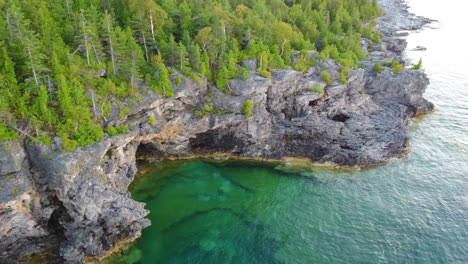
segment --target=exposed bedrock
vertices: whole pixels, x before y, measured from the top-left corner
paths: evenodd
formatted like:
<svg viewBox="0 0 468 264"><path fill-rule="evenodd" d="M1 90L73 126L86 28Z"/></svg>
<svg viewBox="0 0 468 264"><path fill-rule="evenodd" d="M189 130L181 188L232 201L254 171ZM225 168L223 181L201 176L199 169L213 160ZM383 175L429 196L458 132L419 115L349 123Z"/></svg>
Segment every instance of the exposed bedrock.
<svg viewBox="0 0 468 264"><path fill-rule="evenodd" d="M0 228L0 263L26 262L32 254L50 254L50 261L54 263L80 263L85 256L100 256L120 242L136 239L143 228L149 225L149 221L143 217L147 214L143 204L132 200L127 189L135 174L135 152L138 144L130 142L132 138L125 136L105 140L85 150L71 153L63 153L42 146L27 144L22 152L28 159L23 161L24 166L11 173L13 180L5 180L6 175L2 175L2 204L0 208L0 220L2 224ZM15 159L14 155L0 151L0 160ZM17 182L13 190L6 185L6 181ZM7 144L13 146L18 143L14 141Z"/></svg>
<svg viewBox="0 0 468 264"><path fill-rule="evenodd" d="M120 242L134 240L149 223L144 217L148 213L142 204L132 200L127 189L136 172L135 158L172 158L219 153L224 153L246 157L273 159L288 157L308 158L315 162L345 165L368 165L380 163L405 152L408 139L408 119L415 114L427 111L433 106L421 96L429 82L422 71L404 70L400 75L385 71L377 76L362 69L352 70L346 85L337 81L340 67L332 61L320 62L306 73L289 70L275 70L270 80L254 74L248 79L235 79L230 82L230 93L224 94L213 87L184 78L172 98L164 98L149 92L141 104L134 107L130 115L123 119L109 119L111 124L127 124L132 129L129 133L109 138L87 148L70 153L59 152L60 142L57 138L50 147L27 143L23 147L16 141L5 143L0 152L2 187L0 195L4 204L0 209L0 221L10 225L2 225L0 247L2 263L9 263L11 255L19 257L52 248L56 255L53 259L79 263L86 256L100 256ZM253 116L247 117L240 113L245 100L253 100ZM334 78L329 86L319 76L324 69ZM155 125L148 122L150 115L156 118ZM195 115L195 110L204 110L204 116ZM205 105L210 105L212 110L205 111Z"/></svg>
<svg viewBox="0 0 468 264"><path fill-rule="evenodd" d="M369 54L375 59L363 63L365 69L352 69L345 85L338 81L340 66L331 61L319 62L306 73L289 70L276 70L268 80L252 72L250 78L230 80L230 91L224 94L204 81L200 83L184 78L176 88L175 97L165 98L148 91L127 117L121 118L115 108L108 118L108 125L129 125L130 133L109 137L98 143L71 153L60 152L61 142L56 138L49 147L25 142L13 141L0 143L0 259L0 263L13 263L24 262L32 255L50 255L49 262L81 263L86 257L100 257L123 242L131 241L139 237L142 229L149 225L143 203L132 200L127 188L136 174L136 158L172 158L225 153L236 156L271 159L290 157L307 158L314 162L353 166L378 164L407 151L409 117L432 110L433 106L422 97L429 82L424 72L406 69L396 75L387 69L378 75L372 71L373 63L387 56L401 61L406 42L386 36L382 45L374 46ZM247 100L253 100L252 116L244 116L240 111ZM332 84L327 84L318 77L325 69L332 77ZM383 33L407 28L388 23ZM251 69L255 69L256 61L245 62ZM403 20L408 26L416 20ZM363 49L369 43L363 39Z"/></svg>
<svg viewBox="0 0 468 264"><path fill-rule="evenodd" d="M429 79L419 71L409 70L404 71L397 75L396 75L388 70L374 77L368 78L366 93L372 96L375 101L382 103L386 102L399 104L407 107L408 113L412 116L428 112L434 108L433 104L422 97L422 95L429 84Z"/></svg>

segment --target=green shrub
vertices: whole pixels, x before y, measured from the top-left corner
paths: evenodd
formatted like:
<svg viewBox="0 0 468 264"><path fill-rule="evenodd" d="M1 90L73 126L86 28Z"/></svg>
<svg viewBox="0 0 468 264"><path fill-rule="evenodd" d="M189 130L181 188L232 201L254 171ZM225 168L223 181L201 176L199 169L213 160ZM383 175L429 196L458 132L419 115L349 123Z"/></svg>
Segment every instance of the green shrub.
<svg viewBox="0 0 468 264"><path fill-rule="evenodd" d="M252 116L253 113L252 112L254 105L252 100L246 100L243 104L241 111L241 113L245 116L249 117Z"/></svg>
<svg viewBox="0 0 468 264"><path fill-rule="evenodd" d="M113 127L109 127L108 129L107 127L107 132L109 135L110 136L114 136L118 134L117 129L118 128Z"/></svg>
<svg viewBox="0 0 468 264"><path fill-rule="evenodd" d="M345 84L347 83L347 79L346 75L345 75L342 73L340 73L339 79L340 83Z"/></svg>
<svg viewBox="0 0 468 264"><path fill-rule="evenodd" d="M170 77L171 73L169 73L170 69L163 64L158 62L155 67L155 72L150 74L146 74L145 79L146 83L154 93L160 94L166 97L170 97L174 95L174 88L171 81Z"/></svg>
<svg viewBox="0 0 468 264"><path fill-rule="evenodd" d="M320 78L328 85L330 85L332 82L330 73L329 73L326 71L322 71L320 75Z"/></svg>
<svg viewBox="0 0 468 264"><path fill-rule="evenodd" d="M202 80L199 74L198 74L194 72L191 72L187 74L187 78L188 77L194 80L199 84L203 81Z"/></svg>
<svg viewBox="0 0 468 264"><path fill-rule="evenodd" d="M176 80L175 78L175 83L178 87L182 82L182 76L181 75L177 75Z"/></svg>
<svg viewBox="0 0 468 264"><path fill-rule="evenodd" d="M222 67L220 71L217 74L215 78L215 82L218 89L223 92L226 92L229 82L229 73L226 67Z"/></svg>
<svg viewBox="0 0 468 264"><path fill-rule="evenodd" d="M120 125L122 126L114 127L112 126L107 128L107 132L109 135L110 136L114 136L120 134L124 134L128 132L129 130L128 126L126 125Z"/></svg>
<svg viewBox="0 0 468 264"><path fill-rule="evenodd" d="M169 75L171 75L177 72L176 71L174 68L168 67L167 66L167 71Z"/></svg>
<svg viewBox="0 0 468 264"><path fill-rule="evenodd" d="M217 116L221 116L226 114L231 112L230 111L226 109L222 108L218 109L216 109L215 114Z"/></svg>
<svg viewBox="0 0 468 264"><path fill-rule="evenodd" d="M347 78L350 74L350 72L349 68L345 66L346 67L342 67L340 71L339 81L343 84L346 84L348 82Z"/></svg>
<svg viewBox="0 0 468 264"><path fill-rule="evenodd" d="M403 70L404 66L397 61L395 60L393 60L392 63L392 72L396 74L400 73Z"/></svg>
<svg viewBox="0 0 468 264"><path fill-rule="evenodd" d="M111 111L111 107L112 107L111 103L106 101L106 102L103 103L102 107L102 111L104 116L109 116Z"/></svg>
<svg viewBox="0 0 468 264"><path fill-rule="evenodd" d="M50 146L52 138L44 134L39 134L37 138L41 143L47 146Z"/></svg>
<svg viewBox="0 0 468 264"><path fill-rule="evenodd" d="M422 58L420 58L417 64L413 65L412 68L414 70L418 70L422 68Z"/></svg>
<svg viewBox="0 0 468 264"><path fill-rule="evenodd" d="M377 74L381 73L384 69L384 67L379 63L375 63L373 69L376 74Z"/></svg>
<svg viewBox="0 0 468 264"><path fill-rule="evenodd" d="M120 134L124 134L129 132L129 129L127 125L122 125L118 127L117 128L117 132Z"/></svg>
<svg viewBox="0 0 468 264"><path fill-rule="evenodd" d="M315 58L311 58L310 54L308 50L302 50L298 55L296 62L292 65L293 69L297 71L307 72L308 71L310 67L312 67L316 65L316 60Z"/></svg>
<svg viewBox="0 0 468 264"><path fill-rule="evenodd" d="M243 79L247 79L252 75L250 75L248 67L240 67L239 70L238 76Z"/></svg>
<svg viewBox="0 0 468 264"><path fill-rule="evenodd" d="M0 141L4 141L13 140L18 138L18 134L14 131L9 128L9 127L4 124L0 124Z"/></svg>
<svg viewBox="0 0 468 264"><path fill-rule="evenodd" d="M211 90L210 89L207 93L207 94L210 99L214 99L215 97L215 96Z"/></svg>
<svg viewBox="0 0 468 264"><path fill-rule="evenodd" d="M267 70L263 70L260 72L260 76L264 77L265 78L271 78L271 72L270 72Z"/></svg>
<svg viewBox="0 0 468 264"><path fill-rule="evenodd" d="M341 73L347 77L350 75L350 71L348 67L345 66L341 68L340 73Z"/></svg>
<svg viewBox="0 0 468 264"><path fill-rule="evenodd" d="M123 118L129 114L131 113L131 111L128 107L124 107L123 110L122 108L119 114L119 118Z"/></svg>
<svg viewBox="0 0 468 264"><path fill-rule="evenodd" d="M79 146L83 147L86 145L94 143L99 141L103 139L104 137L104 132L102 128L100 126L92 124L93 123L87 123L89 124L84 124L80 126L74 136L74 141L75 139Z"/></svg>
<svg viewBox="0 0 468 264"><path fill-rule="evenodd" d="M214 109L214 107L213 106L209 104L205 104L204 106L204 110L209 113L210 111L211 113Z"/></svg>
<svg viewBox="0 0 468 264"><path fill-rule="evenodd" d="M18 187L14 189L13 188L10 192L10 195L14 196L15 195L19 193L20 192L20 188Z"/></svg>
<svg viewBox="0 0 468 264"><path fill-rule="evenodd" d="M130 98L129 101L129 105L133 107L136 106L137 101L136 100L135 98Z"/></svg>
<svg viewBox="0 0 468 264"><path fill-rule="evenodd" d="M194 115L195 113L195 116L199 117L203 117L205 114L203 111L199 110L195 110Z"/></svg>
<svg viewBox="0 0 468 264"><path fill-rule="evenodd" d="M66 135L62 135L60 136L62 143L62 151L68 152L72 152L75 151L78 146L78 142L75 140L69 139Z"/></svg>
<svg viewBox="0 0 468 264"><path fill-rule="evenodd" d="M308 90L308 91L317 93L323 95L324 93L324 88L319 86L316 86L312 87L306 90Z"/></svg>
<svg viewBox="0 0 468 264"><path fill-rule="evenodd" d="M148 124L152 126L156 124L156 118L153 116L149 116L148 119Z"/></svg>

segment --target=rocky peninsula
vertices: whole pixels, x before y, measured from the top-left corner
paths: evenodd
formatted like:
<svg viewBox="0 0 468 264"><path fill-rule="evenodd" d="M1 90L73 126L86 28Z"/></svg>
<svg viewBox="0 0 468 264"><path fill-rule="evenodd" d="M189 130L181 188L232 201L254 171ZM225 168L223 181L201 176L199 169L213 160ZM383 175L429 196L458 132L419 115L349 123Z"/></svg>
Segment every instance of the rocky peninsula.
<svg viewBox="0 0 468 264"><path fill-rule="evenodd" d="M70 153L60 151L61 141L57 138L48 146L18 140L0 143L0 178L2 182L0 193L0 263L22 263L35 256L46 256L54 263L81 263L86 257L99 257L120 244L134 240L139 237L141 230L150 224L145 217L148 213L143 204L132 200L127 189L137 171L136 160L146 158L180 158L221 153L247 158L280 159L287 157L307 158L312 162L350 166L360 166L380 164L407 151L409 137L408 124L411 117L430 111L434 106L422 97L429 81L422 70L403 69L398 75L386 67L380 74L374 71L374 63L387 64L389 57L403 62L403 52L406 47L405 40L394 37L398 31L420 29L428 20L408 13L406 4L400 0L379 0L385 14L379 19L379 29L384 36L382 45L370 45L370 41L362 39L362 48L369 51L368 61L362 61L362 68L351 70L346 85L338 81L341 67L332 60L320 61L306 73L290 70L275 70L270 78L264 78L256 74L257 60L243 62L249 67L251 76L246 79L234 79L229 82L229 93L222 93L211 84L184 78L177 85L174 76L175 96L168 98L149 92L123 119L115 112L107 119L110 125L127 125L131 129L128 133L106 138L98 143ZM253 101L252 115L241 114L243 106L247 100ZM331 74L331 82L327 83L320 76L324 69Z"/></svg>

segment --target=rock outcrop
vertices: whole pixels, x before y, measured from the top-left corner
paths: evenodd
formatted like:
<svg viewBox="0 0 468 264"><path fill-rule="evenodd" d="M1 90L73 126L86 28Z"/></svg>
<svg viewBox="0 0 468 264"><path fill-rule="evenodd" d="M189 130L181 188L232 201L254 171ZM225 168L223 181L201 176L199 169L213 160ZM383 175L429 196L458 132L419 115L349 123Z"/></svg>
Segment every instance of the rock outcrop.
<svg viewBox="0 0 468 264"><path fill-rule="evenodd" d="M287 157L307 158L315 162L352 166L379 164L406 151L408 139L408 121L410 117L431 110L434 106L422 97L429 82L424 72L406 69L397 75L388 70L376 75L372 70L373 64L379 58L391 57L401 61L401 54L406 45L405 41L386 36L383 44L369 51L376 60L363 62L365 69L352 69L345 85L338 81L340 66L331 61L320 61L306 73L290 70L275 70L269 80L255 74L256 61L245 62L252 71L248 79L235 79L230 81L229 92L225 94L203 80L199 83L183 77L173 97L167 98L155 94L142 85L147 92L140 102L132 108L128 116L121 118L114 110L108 118L108 125L128 125L130 131L125 134L106 138L101 142L70 153L60 151L61 143L57 137L49 147L26 142L14 141L0 143L0 263L15 263L24 261L32 255L49 253L51 262L79 263L86 257L101 256L120 243L136 239L143 228L149 225L143 204L132 200L127 189L136 174L136 158L172 158L210 154L221 152L236 156L272 159ZM248 117L241 113L242 106L247 99L254 102L253 115ZM325 70L332 76L332 84L327 84L321 80L320 73ZM393 23L391 28L384 28L383 33L393 34L395 30ZM178 73L172 76L174 81ZM362 46L367 46L365 39Z"/></svg>
<svg viewBox="0 0 468 264"><path fill-rule="evenodd" d="M377 29L385 35L391 35L399 31L404 31L416 30L420 29L425 25L433 21L433 20L423 17L412 14L408 11L409 8L405 0L378 0L379 6L383 9L384 13L378 20L378 25Z"/></svg>
<svg viewBox="0 0 468 264"><path fill-rule="evenodd" d="M39 193L35 191L34 185L31 181L31 176L29 162L25 151L18 141L0 142L0 252L0 263L16 263L21 260L23 256L53 250L56 238L48 232L47 225L40 222L47 217L47 213L41 210Z"/></svg>

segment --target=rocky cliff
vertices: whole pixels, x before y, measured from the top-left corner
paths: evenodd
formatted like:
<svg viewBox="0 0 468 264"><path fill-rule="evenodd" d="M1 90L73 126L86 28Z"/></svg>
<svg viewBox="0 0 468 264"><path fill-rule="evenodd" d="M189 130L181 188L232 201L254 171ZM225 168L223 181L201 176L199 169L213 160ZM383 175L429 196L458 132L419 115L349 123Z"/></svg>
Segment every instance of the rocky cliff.
<svg viewBox="0 0 468 264"><path fill-rule="evenodd" d="M331 61L320 61L306 73L289 70L276 70L268 80L255 73L256 61L245 62L251 68L251 78L230 80L228 93L224 94L203 80L200 84L184 77L177 87L175 96L170 98L160 97L141 85L146 94L132 109L131 113L122 119L114 112L108 119L109 125L129 125L130 132L105 139L97 144L69 153L60 151L61 141L57 138L48 146L16 141L0 143L0 263L13 263L26 261L28 257L47 254L53 262L79 263L86 257L101 256L120 243L135 240L150 222L144 218L147 213L143 204L132 200L127 189L136 174L136 158L170 158L225 153L236 156L271 159L290 157L307 158L314 162L353 166L378 164L406 152L408 140L408 121L410 117L431 110L434 106L422 97L429 82L424 72L406 69L397 75L388 69L377 75L372 69L374 63L389 58L400 59L406 43L391 36L398 29L385 27L384 43L369 49L368 40L363 40L363 48L368 49L372 60L362 63L363 68L351 70L347 84L338 82L340 66ZM241 108L248 99L254 103L252 116L242 115ZM320 73L325 70L331 74L332 82L328 84L321 80Z"/></svg>

